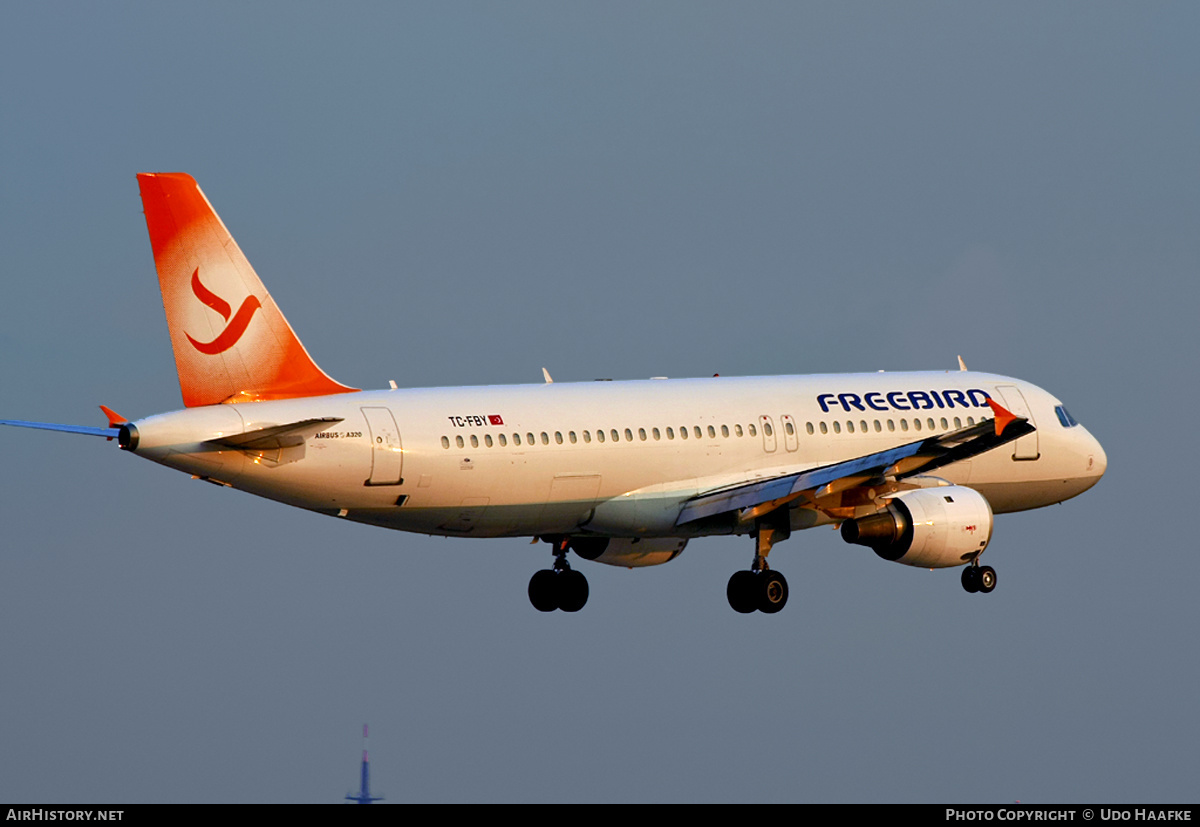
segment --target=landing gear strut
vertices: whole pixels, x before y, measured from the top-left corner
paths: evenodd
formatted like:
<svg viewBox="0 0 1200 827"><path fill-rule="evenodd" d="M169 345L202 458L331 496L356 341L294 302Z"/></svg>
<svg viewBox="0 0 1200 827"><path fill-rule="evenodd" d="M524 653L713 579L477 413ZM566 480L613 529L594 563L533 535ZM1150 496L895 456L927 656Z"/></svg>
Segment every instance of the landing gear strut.
<svg viewBox="0 0 1200 827"><path fill-rule="evenodd" d="M963 588L969 593L990 593L996 587L996 572L992 567L988 566L979 567L977 563L973 563L963 570L961 580Z"/></svg>
<svg viewBox="0 0 1200 827"><path fill-rule="evenodd" d="M538 611L549 612L557 609L567 612L577 612L586 604L589 594L588 582L582 573L572 570L566 558L566 554L569 547L569 537L561 537L554 540L554 551L555 561L552 568L535 572L530 581L528 591L530 602Z"/></svg>
<svg viewBox="0 0 1200 827"><path fill-rule="evenodd" d="M783 574L769 569L767 557L774 543L787 538L790 534L787 509L782 509L756 521L756 530L754 534L756 545L755 557L751 569L735 572L728 581L727 598L730 605L735 611L743 614L758 611L775 614L785 606L788 598L788 586Z"/></svg>

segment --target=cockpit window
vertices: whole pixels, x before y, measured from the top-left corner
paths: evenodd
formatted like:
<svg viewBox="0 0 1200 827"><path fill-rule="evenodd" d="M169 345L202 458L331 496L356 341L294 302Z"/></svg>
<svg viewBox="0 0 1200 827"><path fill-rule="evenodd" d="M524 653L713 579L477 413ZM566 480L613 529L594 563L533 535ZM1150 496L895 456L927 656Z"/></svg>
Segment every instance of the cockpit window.
<svg viewBox="0 0 1200 827"><path fill-rule="evenodd" d="M1060 405L1054 408L1058 418L1063 427L1068 428L1078 425L1078 423L1069 413L1064 406Z"/></svg>

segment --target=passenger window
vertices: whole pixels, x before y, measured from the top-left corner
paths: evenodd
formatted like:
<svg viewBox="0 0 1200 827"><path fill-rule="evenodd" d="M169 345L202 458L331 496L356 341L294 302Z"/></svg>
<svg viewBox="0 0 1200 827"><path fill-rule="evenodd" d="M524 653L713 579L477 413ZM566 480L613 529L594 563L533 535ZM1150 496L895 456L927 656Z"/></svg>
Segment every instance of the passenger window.
<svg viewBox="0 0 1200 827"><path fill-rule="evenodd" d="M638 433L640 441L647 441L647 431L643 428L639 428Z"/></svg>
<svg viewBox="0 0 1200 827"><path fill-rule="evenodd" d="M590 431L586 430L583 433L583 439L584 443L591 443L591 438Z"/></svg>
<svg viewBox="0 0 1200 827"><path fill-rule="evenodd" d="M893 420L889 419L887 422L887 427L889 432L895 432L895 425Z"/></svg>
<svg viewBox="0 0 1200 827"><path fill-rule="evenodd" d="M577 444L577 437L576 432L570 431L568 435L569 440L571 444Z"/></svg>
<svg viewBox="0 0 1200 827"><path fill-rule="evenodd" d="M502 432L498 437L500 447L505 447L507 443L507 440L505 435Z"/></svg>
<svg viewBox="0 0 1200 827"><path fill-rule="evenodd" d="M941 426L943 430L948 430L949 428L948 422L946 418L942 417L940 421L941 422Z"/></svg>
<svg viewBox="0 0 1200 827"><path fill-rule="evenodd" d="M716 439L716 431L713 425L708 425L707 428L708 435L710 439Z"/></svg>
<svg viewBox="0 0 1200 827"><path fill-rule="evenodd" d="M814 435L814 427L812 422L806 422L806 432L810 435Z"/></svg>
<svg viewBox="0 0 1200 827"><path fill-rule="evenodd" d="M819 423L821 433L827 435L828 431L827 422L823 421Z"/></svg>
<svg viewBox="0 0 1200 827"><path fill-rule="evenodd" d="M956 430L962 427L960 418L956 416L953 421L954 421L954 426Z"/></svg>
<svg viewBox="0 0 1200 827"><path fill-rule="evenodd" d="M697 439L701 439L703 435L700 426L696 425L698 426L693 426L694 430L694 434Z"/></svg>
<svg viewBox="0 0 1200 827"><path fill-rule="evenodd" d="M631 429L625 427L624 432L626 441L633 442L633 435Z"/></svg>
<svg viewBox="0 0 1200 827"><path fill-rule="evenodd" d="M490 448L493 447L493 439L490 434L486 434L484 438L485 445Z"/></svg>
<svg viewBox="0 0 1200 827"><path fill-rule="evenodd" d="M721 432L723 437L727 439L730 435L729 429L727 425L721 425Z"/></svg>
<svg viewBox="0 0 1200 827"><path fill-rule="evenodd" d="M603 443L606 441L605 433L602 429L598 429L596 436L598 442Z"/></svg>
<svg viewBox="0 0 1200 827"><path fill-rule="evenodd" d="M674 431L672 427L667 427L666 430L667 440L673 440L675 435L674 436Z"/></svg>
<svg viewBox="0 0 1200 827"><path fill-rule="evenodd" d="M881 422L878 420L874 420L874 429L876 433L880 433L882 431Z"/></svg>
<svg viewBox="0 0 1200 827"><path fill-rule="evenodd" d="M973 426L975 423L974 417L972 416L968 416L967 421L969 426Z"/></svg>
<svg viewBox="0 0 1200 827"><path fill-rule="evenodd" d="M742 426L739 424L735 424L734 430L736 437L741 438L743 434Z"/></svg>
<svg viewBox="0 0 1200 827"><path fill-rule="evenodd" d="M935 422L933 418L927 418L927 425L929 430L935 430L936 426Z"/></svg>
<svg viewBox="0 0 1200 827"><path fill-rule="evenodd" d="M448 449L450 446L449 438L446 436L441 436L441 442L444 449Z"/></svg>
<svg viewBox="0 0 1200 827"><path fill-rule="evenodd" d="M611 429L610 434L612 441L619 442L620 438L619 433L616 429Z"/></svg>
<svg viewBox="0 0 1200 827"><path fill-rule="evenodd" d="M661 441L661 433L658 427L653 427L652 430L652 436L655 441Z"/></svg>
<svg viewBox="0 0 1200 827"><path fill-rule="evenodd" d="M549 441L548 434L545 432L541 432L541 440L543 445L548 445Z"/></svg>
<svg viewBox="0 0 1200 827"><path fill-rule="evenodd" d="M787 435L790 436L794 435L795 432L793 423L790 420L785 423L785 430Z"/></svg>
<svg viewBox="0 0 1200 827"><path fill-rule="evenodd" d="M555 439L556 443L560 445L563 444L563 436L561 431L555 431Z"/></svg>
<svg viewBox="0 0 1200 827"><path fill-rule="evenodd" d="M520 446L522 443L520 435L516 433L512 435L514 446Z"/></svg>
<svg viewBox="0 0 1200 827"><path fill-rule="evenodd" d="M908 424L906 418L902 418L900 421L901 431L906 432L909 430Z"/></svg>
<svg viewBox="0 0 1200 827"><path fill-rule="evenodd" d="M847 421L846 426L847 424L847 433L855 433L855 426L853 421Z"/></svg>
<svg viewBox="0 0 1200 827"><path fill-rule="evenodd" d="M533 446L535 443L535 438L533 432L528 432L526 436L527 442L528 445Z"/></svg>
<svg viewBox="0 0 1200 827"><path fill-rule="evenodd" d="M457 447L461 448L465 447L463 437L459 434L455 439Z"/></svg>
<svg viewBox="0 0 1200 827"><path fill-rule="evenodd" d="M860 430L863 434L868 432L868 426L865 420L860 422Z"/></svg>
<svg viewBox="0 0 1200 827"><path fill-rule="evenodd" d="M833 423L833 429L835 434L841 434L841 429L840 422L835 420Z"/></svg>
<svg viewBox="0 0 1200 827"><path fill-rule="evenodd" d="M685 440L688 439L688 430L686 426L680 428L680 437Z"/></svg>
<svg viewBox="0 0 1200 827"><path fill-rule="evenodd" d="M763 424L764 435L768 437L773 436L773 429L771 424L768 422Z"/></svg>
<svg viewBox="0 0 1200 827"><path fill-rule="evenodd" d="M922 421L918 418L914 418L913 426L915 430L920 431L922 430Z"/></svg>
<svg viewBox="0 0 1200 827"><path fill-rule="evenodd" d="M757 434L756 427L753 423L748 426L748 433L750 437L755 437Z"/></svg>

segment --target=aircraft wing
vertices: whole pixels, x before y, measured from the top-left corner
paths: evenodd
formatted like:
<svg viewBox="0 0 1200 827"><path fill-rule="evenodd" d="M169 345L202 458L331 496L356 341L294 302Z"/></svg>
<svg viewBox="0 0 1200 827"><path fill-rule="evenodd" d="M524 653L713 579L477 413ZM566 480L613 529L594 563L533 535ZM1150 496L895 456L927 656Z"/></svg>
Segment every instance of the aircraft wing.
<svg viewBox="0 0 1200 827"><path fill-rule="evenodd" d="M996 413L994 419L985 419L978 424L838 463L776 476L769 479L728 486L699 494L686 503L675 525L680 525L727 512L739 511L743 520L752 519L801 498L812 500L879 479L897 480L931 471L949 464L970 458L1012 441L1036 430L1026 417L1017 417L990 399L988 403Z"/></svg>

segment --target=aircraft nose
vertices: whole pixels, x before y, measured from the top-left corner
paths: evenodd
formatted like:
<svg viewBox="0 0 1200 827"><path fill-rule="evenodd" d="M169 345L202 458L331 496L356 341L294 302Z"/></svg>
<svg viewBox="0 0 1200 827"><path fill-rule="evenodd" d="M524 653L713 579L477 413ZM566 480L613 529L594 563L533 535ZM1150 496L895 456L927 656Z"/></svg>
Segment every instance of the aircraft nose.
<svg viewBox="0 0 1200 827"><path fill-rule="evenodd" d="M1088 433L1089 443L1087 457L1087 469L1089 474L1097 480L1104 475L1107 467L1107 457L1103 448L1095 437Z"/></svg>

